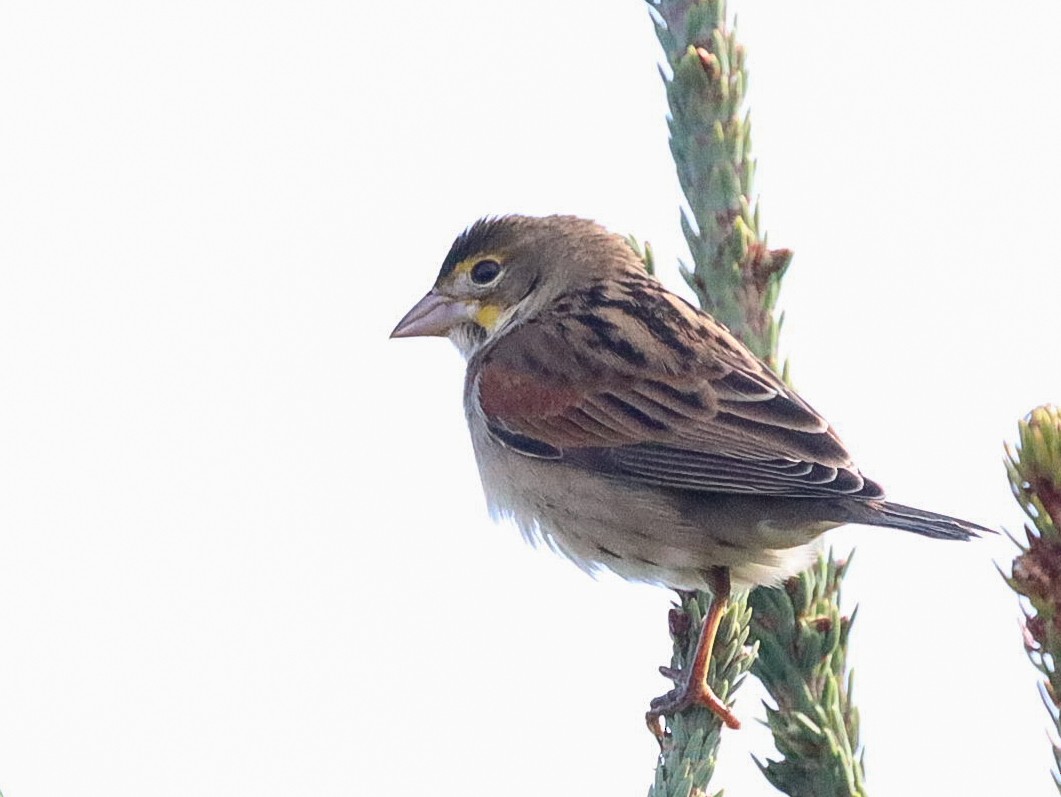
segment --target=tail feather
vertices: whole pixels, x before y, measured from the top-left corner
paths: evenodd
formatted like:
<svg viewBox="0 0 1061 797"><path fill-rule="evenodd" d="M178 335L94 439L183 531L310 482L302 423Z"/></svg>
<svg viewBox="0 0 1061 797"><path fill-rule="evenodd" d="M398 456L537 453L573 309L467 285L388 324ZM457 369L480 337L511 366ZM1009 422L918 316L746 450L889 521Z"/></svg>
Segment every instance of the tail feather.
<svg viewBox="0 0 1061 797"><path fill-rule="evenodd" d="M853 522L900 529L938 539L967 540L979 536L983 533L991 534L998 533L991 529L960 519L887 501L873 501L862 504L863 511L857 511Z"/></svg>

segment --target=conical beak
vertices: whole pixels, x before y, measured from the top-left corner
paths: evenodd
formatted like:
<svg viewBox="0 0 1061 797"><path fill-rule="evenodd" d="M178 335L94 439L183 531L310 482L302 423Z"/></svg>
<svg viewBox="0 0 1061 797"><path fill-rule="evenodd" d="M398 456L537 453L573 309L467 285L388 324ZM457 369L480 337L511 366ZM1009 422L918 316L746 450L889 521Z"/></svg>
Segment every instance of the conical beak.
<svg viewBox="0 0 1061 797"><path fill-rule="evenodd" d="M419 301L399 322L390 335L391 338L426 336L445 336L455 325L474 319L474 309L467 303L452 299L432 290Z"/></svg>

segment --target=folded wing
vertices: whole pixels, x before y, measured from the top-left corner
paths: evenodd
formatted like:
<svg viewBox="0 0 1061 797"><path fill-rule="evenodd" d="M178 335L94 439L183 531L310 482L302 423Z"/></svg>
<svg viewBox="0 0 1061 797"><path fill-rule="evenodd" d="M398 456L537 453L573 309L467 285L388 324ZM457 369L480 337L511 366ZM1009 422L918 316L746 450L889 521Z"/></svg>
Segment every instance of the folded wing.
<svg viewBox="0 0 1061 797"><path fill-rule="evenodd" d="M716 322L669 294L648 277L636 283L637 302L614 298L615 292L594 294L591 290L557 303L557 308L510 332L482 354L472 386L491 432L505 445L528 456L547 457L637 482L685 490L801 497L855 496L869 500L884 497L880 487L860 474L843 445L826 421ZM601 295L613 297L602 306Z"/></svg>

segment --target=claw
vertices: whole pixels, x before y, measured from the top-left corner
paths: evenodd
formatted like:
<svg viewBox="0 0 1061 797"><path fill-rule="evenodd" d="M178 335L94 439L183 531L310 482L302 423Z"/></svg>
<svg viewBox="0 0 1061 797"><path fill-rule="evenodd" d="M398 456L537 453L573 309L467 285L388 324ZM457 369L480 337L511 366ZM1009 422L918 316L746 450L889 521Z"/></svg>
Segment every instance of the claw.
<svg viewBox="0 0 1061 797"><path fill-rule="evenodd" d="M658 669L659 673L676 684L682 677L682 672L680 669L667 666L660 666ZM657 701L660 698L656 698Z"/></svg>

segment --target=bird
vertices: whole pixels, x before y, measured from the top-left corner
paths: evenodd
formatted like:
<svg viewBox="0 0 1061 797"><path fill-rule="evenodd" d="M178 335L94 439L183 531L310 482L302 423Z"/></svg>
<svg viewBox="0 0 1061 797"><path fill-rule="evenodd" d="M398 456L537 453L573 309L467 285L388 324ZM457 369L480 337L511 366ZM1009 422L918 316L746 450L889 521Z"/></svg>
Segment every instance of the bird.
<svg viewBox="0 0 1061 797"><path fill-rule="evenodd" d="M720 322L669 290L649 272L626 239L591 220L569 215L483 217L457 235L431 289L397 324L390 337L448 336L465 358L464 410L490 515L512 520L529 542L546 544L590 573L605 568L626 579L659 584L679 591L708 590L713 596L690 665L675 677L676 688L652 701L645 722L663 744L662 719L696 704L706 706L730 728L740 728L739 719L706 683L714 637L733 590L777 584L807 566L816 554L816 540L827 530L848 523L895 528L939 539L966 540L992 530L967 521L887 501L880 485L862 474L832 426Z"/></svg>

